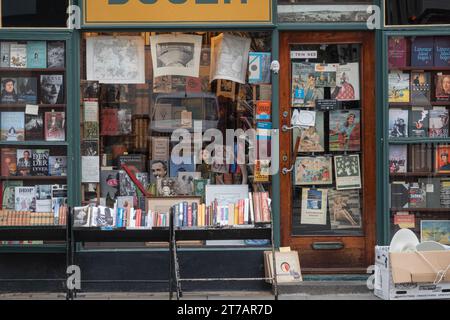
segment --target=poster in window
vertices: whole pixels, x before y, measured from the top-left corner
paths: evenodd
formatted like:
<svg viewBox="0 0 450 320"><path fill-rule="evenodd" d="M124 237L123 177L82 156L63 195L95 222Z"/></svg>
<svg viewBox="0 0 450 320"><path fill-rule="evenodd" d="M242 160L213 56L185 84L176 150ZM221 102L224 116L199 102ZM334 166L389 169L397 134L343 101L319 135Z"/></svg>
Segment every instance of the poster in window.
<svg viewBox="0 0 450 320"><path fill-rule="evenodd" d="M306 188L302 190L302 203L301 220L301 224L323 225L327 225L327 197L328 189L314 189Z"/></svg>
<svg viewBox="0 0 450 320"><path fill-rule="evenodd" d="M321 156L317 157L297 157L295 165L295 185L328 185L332 184L332 168L331 157L326 157Z"/></svg>
<svg viewBox="0 0 450 320"><path fill-rule="evenodd" d="M86 58L87 80L98 81L101 83L118 84L145 84L145 59L144 38L137 36L102 36L100 37L88 37L86 40Z"/></svg>
<svg viewBox="0 0 450 320"><path fill-rule="evenodd" d="M358 190L339 191L333 190L329 190L329 201L330 217L331 229L353 229L362 227L361 208L360 199L360 195Z"/></svg>
<svg viewBox="0 0 450 320"><path fill-rule="evenodd" d="M347 63L349 64L339 65L337 69L336 80L336 86L332 92L331 98L340 101L355 101L360 100L360 88L359 83L360 79L359 68L359 63Z"/></svg>
<svg viewBox="0 0 450 320"><path fill-rule="evenodd" d="M157 77L169 75L174 75L190 77L199 77L200 60L202 48L202 36L184 34L180 35L174 34L165 34L163 35L156 35L150 37L154 77Z"/></svg>
<svg viewBox="0 0 450 320"><path fill-rule="evenodd" d="M340 190L361 189L361 179L360 164L359 155L349 155L335 156L334 159L335 171L336 185L336 189Z"/></svg>
<svg viewBox="0 0 450 320"><path fill-rule="evenodd" d="M360 151L360 110L339 110L330 112L329 127L329 141L330 151Z"/></svg>

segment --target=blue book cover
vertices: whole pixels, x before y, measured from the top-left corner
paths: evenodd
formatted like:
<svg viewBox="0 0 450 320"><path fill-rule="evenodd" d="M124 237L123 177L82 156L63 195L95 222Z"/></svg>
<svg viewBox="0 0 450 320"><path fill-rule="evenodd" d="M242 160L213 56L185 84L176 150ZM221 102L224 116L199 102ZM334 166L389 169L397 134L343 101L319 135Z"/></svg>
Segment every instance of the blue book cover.
<svg viewBox="0 0 450 320"><path fill-rule="evenodd" d="M191 157L177 157L173 156L170 160L170 177L178 177L178 172L195 172L195 166L194 159Z"/></svg>
<svg viewBox="0 0 450 320"><path fill-rule="evenodd" d="M25 131L24 126L25 116L24 112L1 112L1 141L24 141L25 135Z"/></svg>
<svg viewBox="0 0 450 320"><path fill-rule="evenodd" d="M432 67L434 64L434 37L417 37L413 40L411 50L411 65L414 67Z"/></svg>
<svg viewBox="0 0 450 320"><path fill-rule="evenodd" d="M436 37L435 40L435 48L434 52L435 54L434 61L434 65L438 67L446 67L450 66L450 37Z"/></svg>
<svg viewBox="0 0 450 320"><path fill-rule="evenodd" d="M30 68L47 68L47 51L46 47L47 47L46 41L29 41L27 44L27 67Z"/></svg>

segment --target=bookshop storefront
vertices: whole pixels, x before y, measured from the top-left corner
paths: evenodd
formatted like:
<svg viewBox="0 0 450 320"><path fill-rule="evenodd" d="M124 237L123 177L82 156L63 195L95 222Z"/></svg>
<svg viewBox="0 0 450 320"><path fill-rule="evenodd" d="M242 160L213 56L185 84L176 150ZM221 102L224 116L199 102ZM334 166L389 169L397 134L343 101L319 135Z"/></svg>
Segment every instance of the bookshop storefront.
<svg viewBox="0 0 450 320"><path fill-rule="evenodd" d="M302 274L365 274L367 267L373 264L375 244L388 244L395 230L408 227L423 239L448 242L450 166L449 161L450 31L446 3L433 12L426 1L353 1L351 5L339 0L313 1L299 0L217 1L207 4L196 1L56 1L50 7L26 5L27 1L2 1L0 81L2 85L0 108L1 138L0 291L64 290L67 264L81 266L83 291L167 291L167 280L172 271L169 257L169 229L171 225L188 235L178 242L178 258L182 278L264 278L264 253L275 247L289 247L299 253ZM270 288L264 281L190 282L182 283L185 290L229 289L256 290ZM66 26L68 4L78 4L81 9L81 29L70 30ZM381 28L368 31L368 5L381 6ZM73 219L67 219L68 207L73 208ZM219 230L221 237L214 237L210 229Z"/></svg>

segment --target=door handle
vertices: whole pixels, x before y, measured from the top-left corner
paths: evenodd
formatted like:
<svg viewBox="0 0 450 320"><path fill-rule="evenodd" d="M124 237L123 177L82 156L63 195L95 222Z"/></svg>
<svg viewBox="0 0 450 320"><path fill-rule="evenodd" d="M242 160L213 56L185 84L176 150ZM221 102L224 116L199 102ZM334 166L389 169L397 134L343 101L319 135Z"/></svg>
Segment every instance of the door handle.
<svg viewBox="0 0 450 320"><path fill-rule="evenodd" d="M284 168L282 169L282 173L283 175L287 175L289 173L293 171L294 167L294 165L293 165L288 169L289 168Z"/></svg>
<svg viewBox="0 0 450 320"><path fill-rule="evenodd" d="M296 125L290 127L286 125L283 125L282 127L282 131L285 132L286 132L290 130L292 130L296 128L300 129L303 127Z"/></svg>
<svg viewBox="0 0 450 320"><path fill-rule="evenodd" d="M340 250L345 248L343 247L345 247L343 242L315 242L311 245L314 250Z"/></svg>

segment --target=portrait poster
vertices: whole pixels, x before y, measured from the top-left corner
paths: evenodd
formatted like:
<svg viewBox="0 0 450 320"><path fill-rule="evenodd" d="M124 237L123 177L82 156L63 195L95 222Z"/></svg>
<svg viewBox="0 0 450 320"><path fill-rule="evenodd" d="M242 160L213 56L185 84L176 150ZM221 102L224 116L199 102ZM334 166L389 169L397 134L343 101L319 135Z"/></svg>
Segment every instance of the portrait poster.
<svg viewBox="0 0 450 320"><path fill-rule="evenodd" d="M361 176L359 155L351 155L335 156L334 159L335 170L336 188L338 190L361 189Z"/></svg>
<svg viewBox="0 0 450 320"><path fill-rule="evenodd" d="M340 101L355 101L360 100L360 84L359 63L350 63L338 66L336 76L336 87L332 91L331 98Z"/></svg>
<svg viewBox="0 0 450 320"><path fill-rule="evenodd" d="M440 173L450 173L450 163L449 159L450 153L450 146L448 145L439 145L436 147L435 162L435 172Z"/></svg>
<svg viewBox="0 0 450 320"><path fill-rule="evenodd" d="M293 130L293 147L294 149L298 137L300 137L300 144L297 152L325 152L324 143L324 112L316 112L315 121L315 125L313 126L299 129L298 127Z"/></svg>
<svg viewBox="0 0 450 320"><path fill-rule="evenodd" d="M295 185L328 185L332 184L332 162L330 157L325 157L322 156L318 157L297 157L295 165Z"/></svg>
<svg viewBox="0 0 450 320"><path fill-rule="evenodd" d="M329 197L328 201L329 205L331 230L342 229L357 229L362 227L361 208L360 198L360 194L358 190L351 190L345 191L329 190Z"/></svg>
<svg viewBox="0 0 450 320"><path fill-rule="evenodd" d="M95 37L88 37L86 41L86 58L87 80L92 81L99 81L100 83L117 84L145 84L145 43L143 38L139 36L97 36Z"/></svg>
<svg viewBox="0 0 450 320"><path fill-rule="evenodd" d="M359 151L361 142L360 135L361 137L360 124L360 110L338 110L336 111L331 111L329 119L329 143L330 151Z"/></svg>
<svg viewBox="0 0 450 320"><path fill-rule="evenodd" d="M217 80L217 79L230 80L238 83L245 84L246 80L250 46L251 42L249 38L238 37L223 33L218 36L211 39L211 72L210 81Z"/></svg>
<svg viewBox="0 0 450 320"><path fill-rule="evenodd" d="M200 62L202 47L202 36L183 34L164 34L150 37L153 66L153 73L154 77L173 75L192 77L199 77Z"/></svg>
<svg viewBox="0 0 450 320"><path fill-rule="evenodd" d="M327 225L327 197L328 189L314 189L306 188L302 190L302 199L301 224L320 225Z"/></svg>

